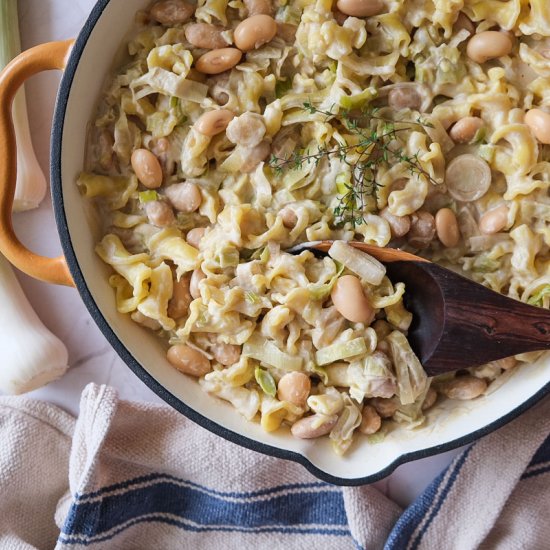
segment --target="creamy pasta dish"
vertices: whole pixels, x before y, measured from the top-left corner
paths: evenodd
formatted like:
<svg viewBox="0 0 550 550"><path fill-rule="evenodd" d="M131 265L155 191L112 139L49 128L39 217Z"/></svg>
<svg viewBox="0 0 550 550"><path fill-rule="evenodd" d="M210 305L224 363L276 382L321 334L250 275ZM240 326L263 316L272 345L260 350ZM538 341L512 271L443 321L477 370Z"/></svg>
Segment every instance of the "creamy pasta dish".
<svg viewBox="0 0 550 550"><path fill-rule="evenodd" d="M183 373L197 378L203 391L229 402L248 420L259 421L265 430L289 429L295 438L329 437L336 452L342 455L357 437L379 442L394 421L417 427L437 399L474 399L488 392L520 362L534 360L531 353L429 380L406 338L413 317L404 307L405 284L387 278L383 264L346 244L346 240L402 248L461 271L491 289L537 306L550 308L550 3L546 0L202 0L160 0L136 15L135 32L125 41L125 58L108 82L90 127L87 163L77 183L99 212L102 234L95 252L113 269L109 280L119 311L165 340L168 362ZM335 241L327 256L287 252L295 244L320 240Z"/></svg>

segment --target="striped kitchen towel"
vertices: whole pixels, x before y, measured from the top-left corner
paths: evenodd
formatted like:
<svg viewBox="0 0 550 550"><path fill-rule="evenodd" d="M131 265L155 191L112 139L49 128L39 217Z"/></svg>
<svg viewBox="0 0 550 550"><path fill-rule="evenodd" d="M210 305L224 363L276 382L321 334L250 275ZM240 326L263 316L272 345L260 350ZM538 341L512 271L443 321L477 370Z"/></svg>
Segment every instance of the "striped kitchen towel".
<svg viewBox="0 0 550 550"><path fill-rule="evenodd" d="M439 549L548 549L550 526L546 516L550 498L550 399L544 402L505 427L479 441L459 456L407 510L402 510L373 487L341 488L314 479L300 465L254 453L214 436L167 407L120 401L112 387L89 385L83 393L80 416L76 421L53 406L22 398L0 398L0 548L17 549L47 548L70 549L267 549Z"/></svg>

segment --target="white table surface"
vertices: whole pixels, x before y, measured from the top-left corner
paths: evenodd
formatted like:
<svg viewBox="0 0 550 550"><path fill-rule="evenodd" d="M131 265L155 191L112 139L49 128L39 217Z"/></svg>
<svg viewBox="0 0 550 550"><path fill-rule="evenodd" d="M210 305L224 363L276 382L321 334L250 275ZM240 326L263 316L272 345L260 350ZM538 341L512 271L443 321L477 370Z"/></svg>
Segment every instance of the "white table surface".
<svg viewBox="0 0 550 550"><path fill-rule="evenodd" d="M94 323L75 289L59 287L38 282L18 272L18 277L29 300L46 326L65 343L69 351L70 370L59 380L28 395L53 403L76 416L78 412L80 392L89 383L107 384L116 388L123 399L156 402L162 401L139 380L118 356ZM24 49L43 42L76 37L94 4L94 0L19 0L19 10L22 45ZM37 156L45 172L49 173L49 135L59 75L54 73L43 73L27 83L27 97L30 124ZM456 450L401 466L390 476L376 484L378 488L403 506L408 505L452 459L460 451ZM37 210L15 215L14 224L19 238L31 249L42 254L52 256L60 254L61 250L49 196Z"/></svg>

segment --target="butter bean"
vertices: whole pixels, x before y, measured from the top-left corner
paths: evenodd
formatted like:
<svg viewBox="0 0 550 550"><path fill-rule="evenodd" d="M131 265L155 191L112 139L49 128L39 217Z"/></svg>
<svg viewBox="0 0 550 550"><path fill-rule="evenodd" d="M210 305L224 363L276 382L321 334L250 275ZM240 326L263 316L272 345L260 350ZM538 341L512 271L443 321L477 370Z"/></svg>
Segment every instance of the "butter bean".
<svg viewBox="0 0 550 550"><path fill-rule="evenodd" d="M514 356L509 356L511 357L508 357L493 361L487 364L500 368L504 370L508 370L516 366L517 362L517 361Z"/></svg>
<svg viewBox="0 0 550 550"><path fill-rule="evenodd" d="M468 56L474 61L478 63L483 63L489 60L498 58L510 54L513 46L511 38L507 34L497 31L485 31L480 33L473 35L468 42L466 51Z"/></svg>
<svg viewBox="0 0 550 550"><path fill-rule="evenodd" d="M166 26L172 26L184 23L190 19L195 10L196 7L182 0L163 0L156 3L150 8L150 16L156 21Z"/></svg>
<svg viewBox="0 0 550 550"><path fill-rule="evenodd" d="M525 122L539 141L544 144L550 144L550 114L540 109L530 109L525 116Z"/></svg>
<svg viewBox="0 0 550 550"><path fill-rule="evenodd" d="M371 435L379 431L382 421L380 416L376 410L372 405L365 405L362 411L362 420L358 430L365 435Z"/></svg>
<svg viewBox="0 0 550 550"><path fill-rule="evenodd" d="M234 41L236 46L241 50L245 52L256 49L269 42L274 38L277 33L277 23L271 16L263 14L259 14L250 17L241 22L234 30Z"/></svg>
<svg viewBox="0 0 550 550"><path fill-rule="evenodd" d="M166 201L150 201L145 203L144 207L149 223L157 227L166 227L172 225L175 221L174 213L171 206Z"/></svg>
<svg viewBox="0 0 550 550"><path fill-rule="evenodd" d="M198 249L200 248L200 243L206 232L206 228L201 227L199 228L193 228L187 233L186 238L187 243L194 247Z"/></svg>
<svg viewBox="0 0 550 550"><path fill-rule="evenodd" d="M146 316L139 311L140 310L135 310L131 315L131 319L142 326L151 330L156 331L161 329L160 323L156 320Z"/></svg>
<svg viewBox="0 0 550 550"><path fill-rule="evenodd" d="M479 228L481 232L488 235L497 233L506 227L508 220L508 216L509 210L507 206L503 204L484 213L479 220Z"/></svg>
<svg viewBox="0 0 550 550"><path fill-rule="evenodd" d="M201 296L200 291L200 285L199 287L201 281L207 277L201 269L197 269L193 271L190 281L190 291L191 295L195 300Z"/></svg>
<svg viewBox="0 0 550 550"><path fill-rule="evenodd" d="M337 8L343 13L349 16L360 17L368 17L382 13L384 10L384 3L380 0L337 0Z"/></svg>
<svg viewBox="0 0 550 550"><path fill-rule="evenodd" d="M398 238L402 237L407 234L410 229L411 225L411 220L409 216L396 216L391 213L388 209L389 208L385 208L380 212L380 216L385 219L388 223L390 227L391 233L393 238Z"/></svg>
<svg viewBox="0 0 550 550"><path fill-rule="evenodd" d="M179 212L188 213L195 212L200 206L202 202L202 196L199 188L195 183L183 182L184 183L174 184L166 188L165 193L170 202Z"/></svg>
<svg viewBox="0 0 550 550"><path fill-rule="evenodd" d="M456 216L452 210L448 208L442 208L437 213L435 217L435 223L437 235L442 244L446 247L455 247L458 243L460 239L460 232Z"/></svg>
<svg viewBox="0 0 550 550"><path fill-rule="evenodd" d="M227 109L217 109L205 113L199 117L194 126L197 131L202 134L208 136L214 136L226 130L229 123L235 116L233 112Z"/></svg>
<svg viewBox="0 0 550 550"><path fill-rule="evenodd" d="M455 143L469 143L473 140L477 133L484 125L483 120L478 117L465 117L456 122L449 131L449 135Z"/></svg>
<svg viewBox="0 0 550 550"><path fill-rule="evenodd" d="M257 113L245 112L245 113L232 119L228 124L226 132L227 138L234 144L247 148L251 148L256 146L263 140L266 133L266 128L264 118Z"/></svg>
<svg viewBox="0 0 550 550"><path fill-rule="evenodd" d="M311 439L320 437L329 433L335 425L338 419L338 415L326 416L316 414L302 418L294 423L291 428L291 432L294 437L302 439Z"/></svg>
<svg viewBox="0 0 550 550"><path fill-rule="evenodd" d="M225 366L229 366L234 364L238 362L240 358L241 352L241 347L237 345L228 344L222 343L218 343L213 347L212 352L215 360L221 364Z"/></svg>
<svg viewBox="0 0 550 550"><path fill-rule="evenodd" d="M189 288L190 284L191 274L188 273L182 276L179 281L174 280L172 296L168 303L167 313L169 318L178 319L184 316L188 311L189 306L192 301L192 299Z"/></svg>
<svg viewBox="0 0 550 550"><path fill-rule="evenodd" d="M300 372L291 372L283 375L278 384L278 399L281 401L286 401L300 407L304 407L311 389L311 382L309 376Z"/></svg>
<svg viewBox="0 0 550 550"><path fill-rule="evenodd" d="M160 162L156 156L150 151L146 149L137 149L132 153L131 160L131 165L139 181L146 187L150 189L155 189L161 186L163 181L163 174Z"/></svg>
<svg viewBox="0 0 550 550"><path fill-rule="evenodd" d="M188 42L197 48L210 49L212 50L226 47L228 44L227 40L223 37L224 27L216 25L204 23L191 23L185 29L185 36Z"/></svg>
<svg viewBox="0 0 550 550"><path fill-rule="evenodd" d="M206 356L197 350L186 345L182 344L178 344L169 348L167 354L167 358L171 365L181 372L196 377L201 377L211 371L211 366L210 362Z"/></svg>
<svg viewBox="0 0 550 550"><path fill-rule="evenodd" d="M484 379L481 379L469 375L458 377L441 385L440 390L442 394L451 399L462 400L470 400L480 396L487 389L487 384Z"/></svg>
<svg viewBox="0 0 550 550"><path fill-rule="evenodd" d="M273 11L272 0L244 0L244 4L248 12L248 17L259 14L272 15Z"/></svg>
<svg viewBox="0 0 550 550"><path fill-rule="evenodd" d="M209 74L219 74L232 68L238 64L242 57L242 53L239 49L233 48L223 48L213 50L204 54L196 61L195 66L196 70L202 73Z"/></svg>
<svg viewBox="0 0 550 550"><path fill-rule="evenodd" d="M352 322L370 325L374 319L375 312L369 301L365 295L363 287L359 279L352 275L344 275L338 279L331 293L331 297L335 307L343 317Z"/></svg>
<svg viewBox="0 0 550 550"><path fill-rule="evenodd" d="M249 173L255 170L260 162L264 161L269 155L271 151L271 147L270 143L266 141L262 141L256 146L246 150L245 160L241 166L241 171L244 173Z"/></svg>
<svg viewBox="0 0 550 550"><path fill-rule="evenodd" d="M337 8L333 8L332 12L335 20L338 24L338 25L343 26L343 25L349 16L343 13L338 9Z"/></svg>
<svg viewBox="0 0 550 550"><path fill-rule="evenodd" d="M438 394L434 388L430 387L427 393L421 408L423 411L427 410L432 407L435 403L437 399Z"/></svg>
<svg viewBox="0 0 550 550"><path fill-rule="evenodd" d="M407 236L409 244L414 247L420 249L428 247L435 235L435 219L429 212L423 211L418 211L411 215L411 228Z"/></svg>
<svg viewBox="0 0 550 550"><path fill-rule="evenodd" d="M298 220L297 216L290 206L286 206L280 211L279 215L281 216L284 226L290 229L295 227Z"/></svg>
<svg viewBox="0 0 550 550"><path fill-rule="evenodd" d="M391 90L388 95L388 104L392 109L399 110L410 109L415 110L419 110L422 103L422 99L418 92L413 87L396 87Z"/></svg>
<svg viewBox="0 0 550 550"><path fill-rule="evenodd" d="M377 397L372 399L371 399L370 403L376 410L379 415L383 418L389 418L393 416L397 410L398 405L393 399Z"/></svg>

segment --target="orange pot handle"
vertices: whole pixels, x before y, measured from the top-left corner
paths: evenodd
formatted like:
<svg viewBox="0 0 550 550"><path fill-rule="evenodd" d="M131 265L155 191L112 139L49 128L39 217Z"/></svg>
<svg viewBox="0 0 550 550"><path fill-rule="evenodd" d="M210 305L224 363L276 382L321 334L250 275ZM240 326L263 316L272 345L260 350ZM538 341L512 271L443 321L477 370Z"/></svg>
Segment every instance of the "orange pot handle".
<svg viewBox="0 0 550 550"><path fill-rule="evenodd" d="M29 77L46 70L64 70L74 41L68 40L43 44L23 52L10 63L0 74L0 245L0 252L16 267L25 273L42 281L70 286L74 284L64 256L49 258L38 255L28 250L18 239L14 231L12 221L12 208L16 184L17 167L16 144L12 113L12 104L17 91Z"/></svg>

